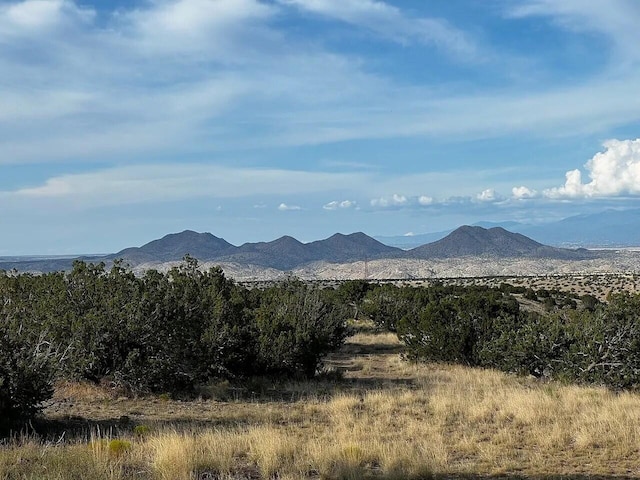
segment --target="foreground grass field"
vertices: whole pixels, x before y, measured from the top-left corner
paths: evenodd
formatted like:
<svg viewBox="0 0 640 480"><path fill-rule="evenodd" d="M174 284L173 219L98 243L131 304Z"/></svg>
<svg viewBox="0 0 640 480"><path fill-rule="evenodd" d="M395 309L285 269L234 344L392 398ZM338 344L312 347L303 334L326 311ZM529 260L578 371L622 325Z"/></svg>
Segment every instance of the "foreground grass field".
<svg viewBox="0 0 640 480"><path fill-rule="evenodd" d="M266 478L391 479L443 477L472 478L503 476L526 478L570 477L577 478L619 478L640 477L640 395L611 392L604 389L561 385L513 377L498 372L439 365L412 365L400 360L401 347L393 334L360 333L350 338L345 347L328 361L329 369L343 374L327 374L321 381L272 385L262 381L238 391L226 384L211 386L198 401L177 401L162 397L135 399L113 396L108 390L82 385L60 385L51 406L45 411L50 431L60 430L45 441L28 435L0 448L0 479L259 479Z"/></svg>

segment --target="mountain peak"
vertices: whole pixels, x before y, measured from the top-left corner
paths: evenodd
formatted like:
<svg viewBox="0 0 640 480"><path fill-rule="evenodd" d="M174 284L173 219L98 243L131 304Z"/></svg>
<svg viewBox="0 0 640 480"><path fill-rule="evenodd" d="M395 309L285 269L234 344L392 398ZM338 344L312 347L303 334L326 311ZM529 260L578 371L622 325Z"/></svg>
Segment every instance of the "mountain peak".
<svg viewBox="0 0 640 480"><path fill-rule="evenodd" d="M117 253L111 258L120 258L137 263L156 261L164 262L180 259L188 254L200 260L209 260L236 248L225 240L208 233L199 233L192 230L185 230L181 232L168 234L161 238L147 243L140 247L128 248Z"/></svg>
<svg viewBox="0 0 640 480"><path fill-rule="evenodd" d="M494 227L487 229L480 226L473 226L465 225L458 228L442 239L435 242L418 247L411 250L414 256L421 258L447 258L465 256L479 256L486 255L491 256L508 257L534 256L539 254L541 248L550 248L520 234L510 232L501 227Z"/></svg>

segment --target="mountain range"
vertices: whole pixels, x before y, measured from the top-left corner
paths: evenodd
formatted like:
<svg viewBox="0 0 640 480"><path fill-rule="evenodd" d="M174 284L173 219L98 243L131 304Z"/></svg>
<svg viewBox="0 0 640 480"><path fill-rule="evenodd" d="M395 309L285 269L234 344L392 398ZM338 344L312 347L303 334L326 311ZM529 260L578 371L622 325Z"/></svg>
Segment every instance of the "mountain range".
<svg viewBox="0 0 640 480"><path fill-rule="evenodd" d="M615 210L611 209L602 212L572 216L561 220L536 225L511 221L507 222L479 222L473 225L486 228L501 227L515 233L520 233L544 244L560 247L582 247L587 248L610 247L635 247L640 246L640 209ZM454 230L447 230L418 234L410 234L398 236L376 236L375 238L385 244L405 249L409 249L442 239Z"/></svg>
<svg viewBox="0 0 640 480"><path fill-rule="evenodd" d="M106 256L82 257L78 259L93 262L103 261L108 264L119 258L131 266L162 264L166 262L178 261L188 254L203 262L232 263L270 268L285 271L316 262L339 263L384 259L442 259L475 256L505 258L540 258L570 260L581 260L595 257L597 253L581 249L574 250L547 246L518 233L508 231L501 227L462 226L441 239L410 250L406 250L386 245L360 232L346 235L338 233L326 239L307 243L303 243L290 236L284 236L270 242L246 243L240 246L235 246L223 239L208 233L200 233L188 230L178 233L170 234L139 247L131 247ZM0 269L8 270L14 268L23 271L52 271L70 269L73 259L30 259L26 261L0 262Z"/></svg>

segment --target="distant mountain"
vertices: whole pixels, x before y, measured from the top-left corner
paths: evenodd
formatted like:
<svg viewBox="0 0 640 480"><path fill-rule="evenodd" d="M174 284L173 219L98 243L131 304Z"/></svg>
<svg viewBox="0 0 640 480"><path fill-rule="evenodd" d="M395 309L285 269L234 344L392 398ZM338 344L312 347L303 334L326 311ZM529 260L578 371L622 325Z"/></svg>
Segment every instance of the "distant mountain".
<svg viewBox="0 0 640 480"><path fill-rule="evenodd" d="M96 264L102 262L108 263L110 260L104 256L83 256L70 258L65 256L63 257L48 257L39 259L32 257L20 258L22 257L14 257L8 261L4 259L0 260L0 270L10 271L14 269L20 272L27 272L44 273L71 270L74 261L79 260Z"/></svg>
<svg viewBox="0 0 640 480"><path fill-rule="evenodd" d="M346 235L338 233L326 239L313 242L307 244L308 248L312 251L316 260L325 260L334 263L343 263L352 261L378 259L379 258L397 258L402 256L404 252L400 249L388 246L361 232Z"/></svg>
<svg viewBox="0 0 640 480"><path fill-rule="evenodd" d="M602 212L572 216L558 221L535 225L510 221L502 222L477 222L472 225L486 228L501 227L515 233L520 233L546 245L561 247L581 247L586 248L609 247L640 247L640 209L615 210L611 209ZM398 236L377 236L376 239L387 245L403 248L407 250L428 243L440 240L454 230L448 230L422 234Z"/></svg>
<svg viewBox="0 0 640 480"><path fill-rule="evenodd" d="M225 240L208 233L198 233L190 230L186 230L180 233L169 234L161 238L150 242L140 247L127 248L106 258L113 259L122 259L135 264L149 262L163 262L180 260L187 254L204 261L217 258L222 255L230 253L237 248Z"/></svg>
<svg viewBox="0 0 640 480"><path fill-rule="evenodd" d="M439 231L429 233L417 234L408 234L400 236L375 236L374 238L387 245L407 250L440 240L455 230L450 228L449 230ZM518 222L509 221L505 222L477 222L471 226L479 226L485 228L502 227L511 231L518 231L516 229L525 225Z"/></svg>
<svg viewBox="0 0 640 480"><path fill-rule="evenodd" d="M640 209L622 210L615 210L612 209L597 213L574 216L555 222L539 225L522 225L512 229L546 244L561 246L601 247L623 247L640 246Z"/></svg>
<svg viewBox="0 0 640 480"><path fill-rule="evenodd" d="M103 261L108 264L114 260L121 259L133 267L147 263L156 264L181 260L187 253L203 262L233 263L278 269L282 271L290 270L316 262L345 263L366 260L389 259L435 259L477 256L542 258L569 260L593 258L598 254L584 250L571 250L547 246L521 234L510 232L501 227L485 228L478 226L462 226L441 239L407 251L386 245L360 232L347 235L338 233L326 239L303 244L291 236L284 236L270 242L246 243L237 248L225 240L208 233L199 233L188 230L180 233L170 234L139 247L128 248L112 255L97 257L81 257L77 259L95 263ZM0 262L0 269L44 272L70 269L74 258Z"/></svg>
<svg viewBox="0 0 640 480"><path fill-rule="evenodd" d="M360 232L348 235L340 234L335 234L329 238L304 244L291 237L285 236L271 242L249 243L242 245L233 253L218 258L217 260L230 262L245 263L286 270L316 261L326 261L332 263L342 263L361 260L384 258L397 258L403 254L402 250L387 246Z"/></svg>
<svg viewBox="0 0 640 480"><path fill-rule="evenodd" d="M270 242L245 243L232 252L220 256L215 260L225 262L234 262L244 264L249 264L285 270L291 269L298 265L314 261L305 245L294 238L289 236L284 236Z"/></svg>
<svg viewBox="0 0 640 480"><path fill-rule="evenodd" d="M413 258L429 259L434 258L451 258L467 256L523 257L550 258L571 260L589 257L590 252L557 248L544 245L521 234L510 232L501 227L495 227L488 229L478 226L461 226L442 239L410 250L407 254Z"/></svg>

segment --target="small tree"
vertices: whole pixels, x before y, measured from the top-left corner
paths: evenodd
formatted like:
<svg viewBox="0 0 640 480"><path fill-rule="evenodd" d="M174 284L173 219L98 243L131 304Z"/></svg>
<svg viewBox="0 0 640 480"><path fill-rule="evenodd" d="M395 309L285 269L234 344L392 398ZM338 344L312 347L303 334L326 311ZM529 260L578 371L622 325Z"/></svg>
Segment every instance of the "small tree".
<svg viewBox="0 0 640 480"><path fill-rule="evenodd" d="M314 376L324 355L340 346L343 342L347 332L342 310L335 305L324 300L319 290L309 287L297 280L288 280L281 285L262 292L260 306L255 312L256 327L258 332L258 361L266 373L276 373L288 375L302 375L309 378Z"/></svg>
<svg viewBox="0 0 640 480"><path fill-rule="evenodd" d="M53 372L51 365L52 352L49 343L42 339L34 345L21 340L19 331L12 331L5 322L0 328L0 433L7 433L9 429L16 427L32 418L42 407L43 402L50 398L53 392L52 382Z"/></svg>

